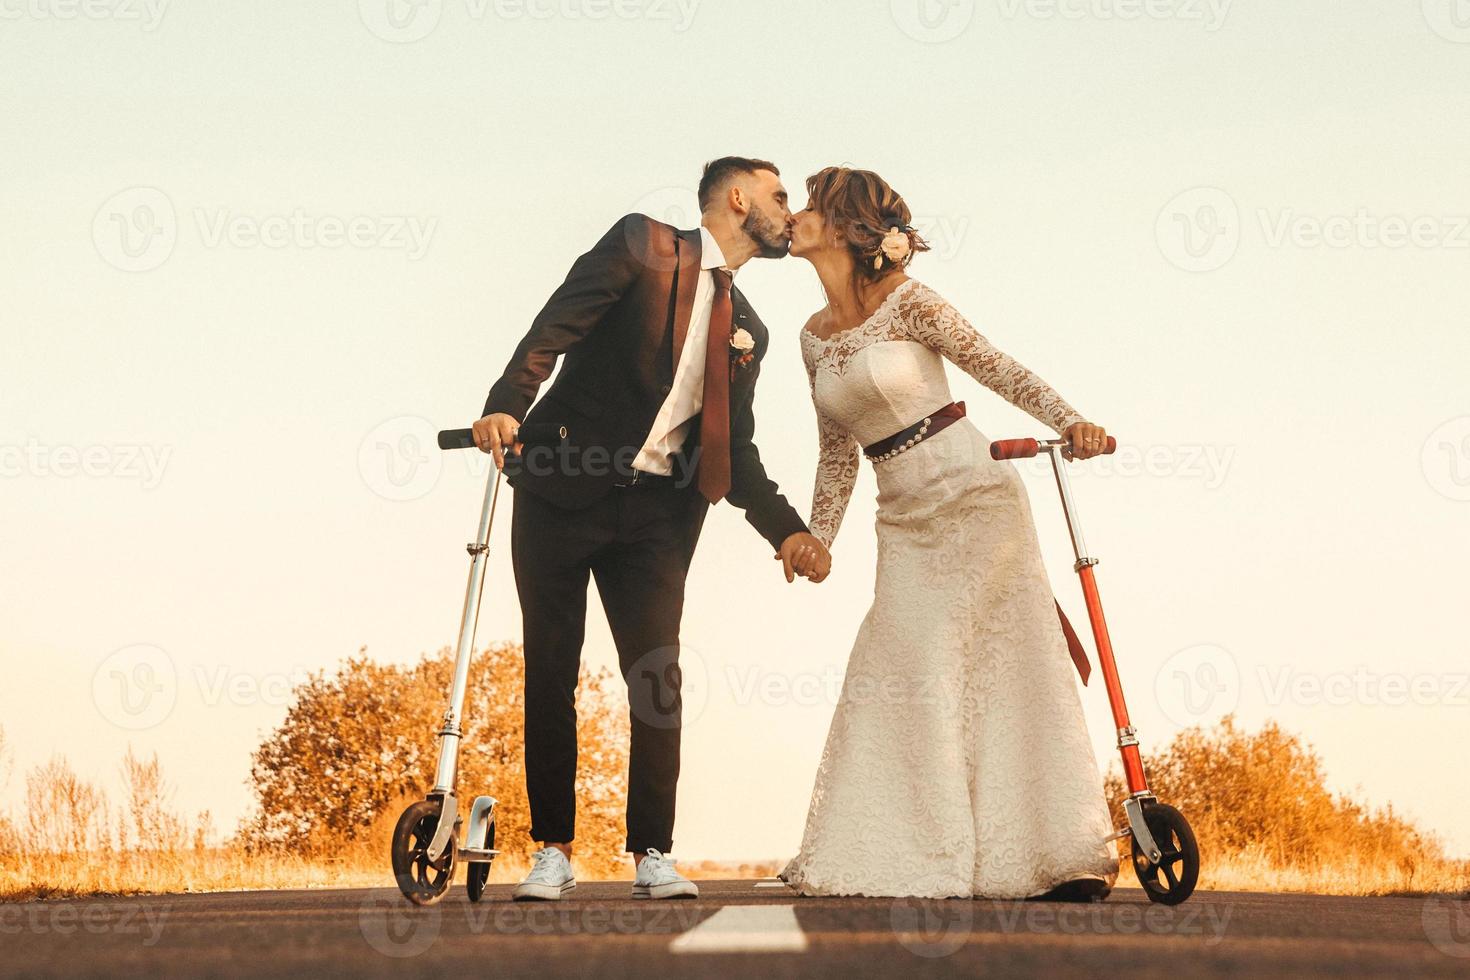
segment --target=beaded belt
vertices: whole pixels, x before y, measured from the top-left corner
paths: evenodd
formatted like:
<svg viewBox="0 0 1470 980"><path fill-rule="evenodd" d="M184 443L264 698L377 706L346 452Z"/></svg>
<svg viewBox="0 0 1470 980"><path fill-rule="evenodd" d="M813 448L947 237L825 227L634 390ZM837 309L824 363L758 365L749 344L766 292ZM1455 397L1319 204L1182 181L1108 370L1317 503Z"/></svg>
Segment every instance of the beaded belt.
<svg viewBox="0 0 1470 980"><path fill-rule="evenodd" d="M963 401L951 403L939 409L920 421L889 437L864 448L865 457L875 463L890 459L939 432L965 415L965 405Z"/></svg>

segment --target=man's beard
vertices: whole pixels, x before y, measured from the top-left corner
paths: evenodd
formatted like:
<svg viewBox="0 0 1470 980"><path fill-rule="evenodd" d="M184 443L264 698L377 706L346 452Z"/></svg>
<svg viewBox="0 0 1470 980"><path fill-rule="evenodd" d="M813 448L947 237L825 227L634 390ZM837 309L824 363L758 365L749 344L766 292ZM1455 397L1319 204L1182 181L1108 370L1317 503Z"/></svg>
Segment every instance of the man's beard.
<svg viewBox="0 0 1470 980"><path fill-rule="evenodd" d="M763 258L781 258L788 254L790 247L790 240L785 234L784 226L770 219L757 207L751 207L742 225L742 229L757 246L757 256Z"/></svg>

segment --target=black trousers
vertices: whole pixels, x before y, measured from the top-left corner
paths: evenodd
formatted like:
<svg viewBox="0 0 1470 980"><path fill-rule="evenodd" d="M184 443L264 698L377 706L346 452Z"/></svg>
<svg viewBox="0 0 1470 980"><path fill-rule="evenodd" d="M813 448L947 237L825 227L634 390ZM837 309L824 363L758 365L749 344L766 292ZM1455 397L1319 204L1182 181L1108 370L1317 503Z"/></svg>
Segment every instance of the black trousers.
<svg viewBox="0 0 1470 980"><path fill-rule="evenodd" d="M577 750L575 696L581 660L589 575L595 579L628 687L631 723L626 821L628 851L642 853L649 847L671 851L680 750L679 632L686 575L709 504L694 488L663 484L617 488L585 509L565 510L526 490L515 491L512 534L512 560L524 621L525 689L525 759L532 839L541 843L574 841Z"/></svg>

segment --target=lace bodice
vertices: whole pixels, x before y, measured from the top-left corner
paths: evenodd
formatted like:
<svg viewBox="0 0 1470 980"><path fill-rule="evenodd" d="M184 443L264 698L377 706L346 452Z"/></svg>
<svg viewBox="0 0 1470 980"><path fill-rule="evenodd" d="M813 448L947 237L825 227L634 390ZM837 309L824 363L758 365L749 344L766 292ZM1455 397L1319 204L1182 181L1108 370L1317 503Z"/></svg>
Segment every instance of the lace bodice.
<svg viewBox="0 0 1470 980"><path fill-rule="evenodd" d="M911 279L899 284L865 322L824 339L803 329L800 341L818 419L820 451L809 523L812 533L829 546L836 535L849 501L861 459L861 448L903 429L952 400L943 367L946 357L981 383L1059 434L1084 418L1042 379L990 343L950 304L926 284Z"/></svg>

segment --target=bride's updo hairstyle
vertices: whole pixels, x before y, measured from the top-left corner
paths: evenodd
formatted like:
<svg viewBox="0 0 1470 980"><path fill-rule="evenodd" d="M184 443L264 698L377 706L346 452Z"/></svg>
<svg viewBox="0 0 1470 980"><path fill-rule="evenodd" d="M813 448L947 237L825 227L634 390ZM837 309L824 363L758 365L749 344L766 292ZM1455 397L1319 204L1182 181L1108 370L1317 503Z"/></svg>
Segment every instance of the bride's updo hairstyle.
<svg viewBox="0 0 1470 980"><path fill-rule="evenodd" d="M911 225L912 214L904 199L876 172L834 166L825 168L806 178L809 203L846 245L853 257L855 266L854 286L879 280L897 268L905 268L917 252L930 250L930 246Z"/></svg>

